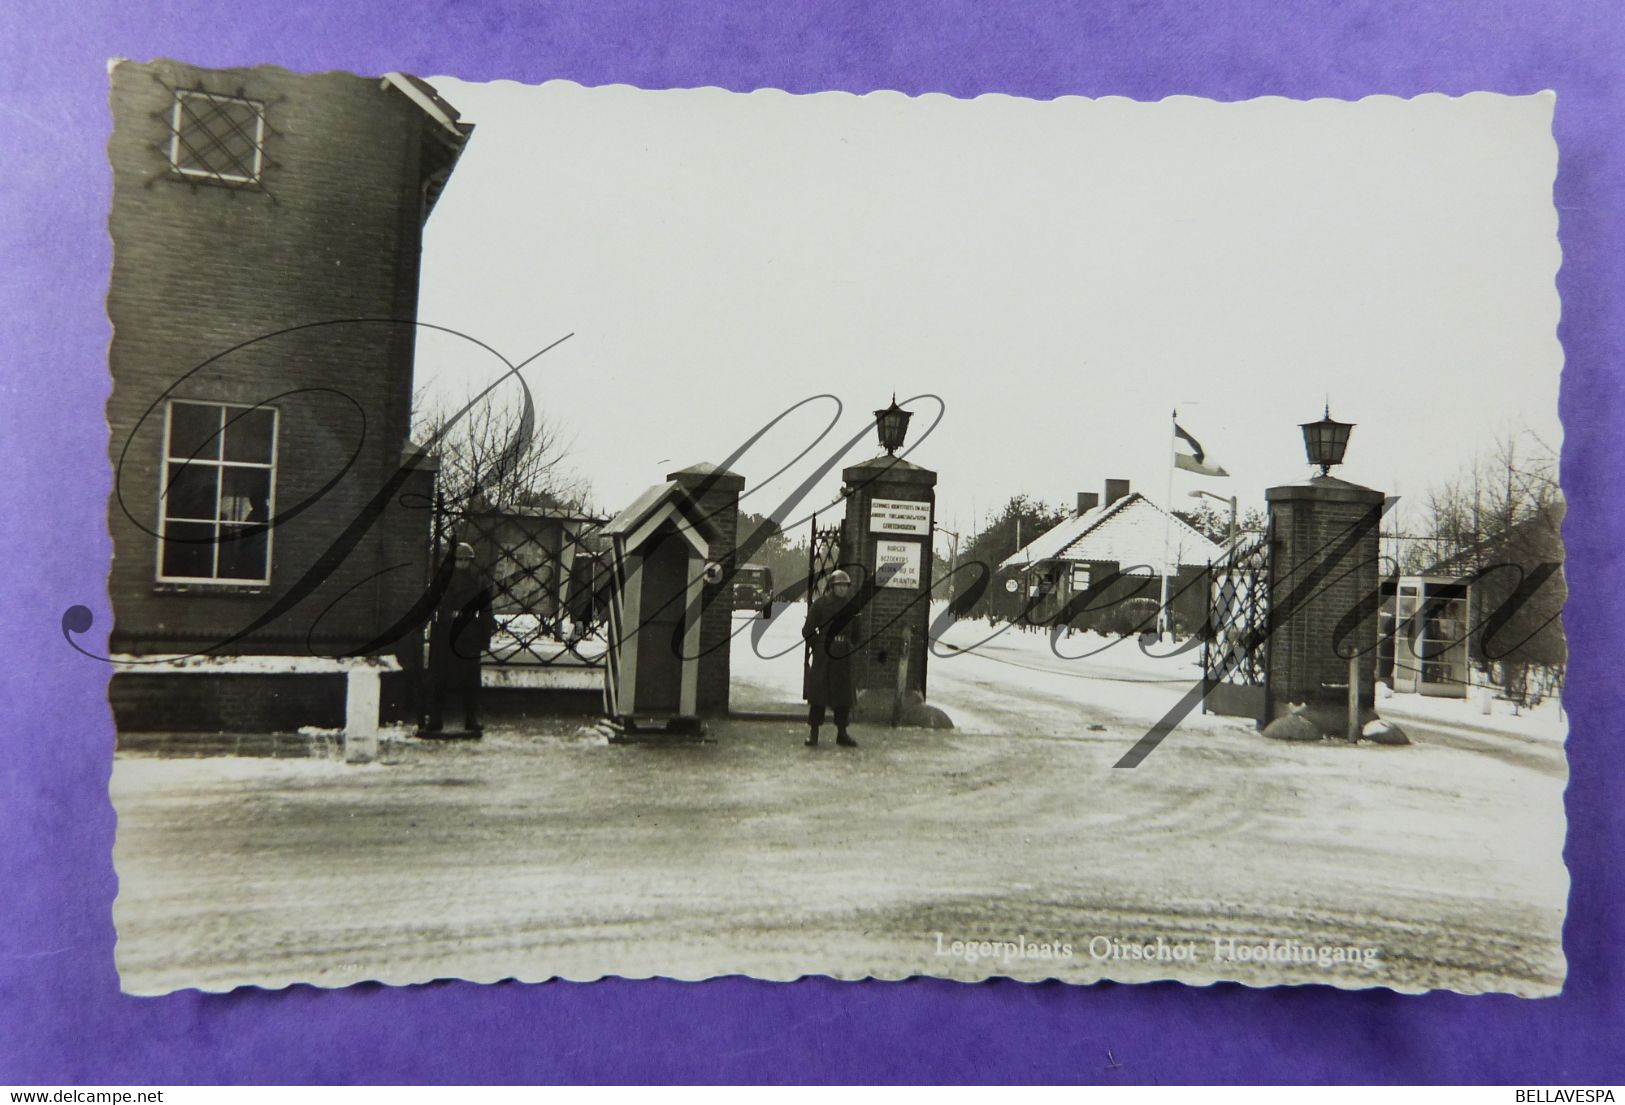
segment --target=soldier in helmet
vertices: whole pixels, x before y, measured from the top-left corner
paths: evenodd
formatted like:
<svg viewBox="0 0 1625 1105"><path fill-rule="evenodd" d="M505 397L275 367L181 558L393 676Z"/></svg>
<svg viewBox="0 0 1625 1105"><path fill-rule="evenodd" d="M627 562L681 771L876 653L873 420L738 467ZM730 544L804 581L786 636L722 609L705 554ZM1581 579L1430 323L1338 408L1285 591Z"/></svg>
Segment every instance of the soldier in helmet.
<svg viewBox="0 0 1625 1105"><path fill-rule="evenodd" d="M478 734L481 730L478 707L481 657L489 645L495 627L492 592L483 582L475 565L475 550L468 543L458 543L452 559L443 568L443 589L430 630L429 672L431 688L427 731L441 732L447 695L456 693L462 700L465 731Z"/></svg>
<svg viewBox="0 0 1625 1105"><path fill-rule="evenodd" d="M844 570L835 570L828 578L826 591L812 601L802 635L809 646L808 659L804 674L804 697L809 704L809 734L805 745L816 746L827 708L833 712L837 733L836 744L847 747L857 747L848 732L850 713L855 701L852 668L852 654L859 639L856 606L853 598L851 577Z"/></svg>

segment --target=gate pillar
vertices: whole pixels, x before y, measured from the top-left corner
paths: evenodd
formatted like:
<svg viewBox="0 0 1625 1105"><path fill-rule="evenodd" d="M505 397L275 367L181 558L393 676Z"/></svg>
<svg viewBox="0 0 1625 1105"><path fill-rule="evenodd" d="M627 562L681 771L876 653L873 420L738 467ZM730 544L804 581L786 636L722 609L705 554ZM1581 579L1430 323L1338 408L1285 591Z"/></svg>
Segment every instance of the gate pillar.
<svg viewBox="0 0 1625 1105"><path fill-rule="evenodd" d="M843 470L843 495L847 499L842 555L863 597L861 633L867 641L855 658L853 674L858 692L858 716L865 720L895 722L906 709L925 700L926 688L936 473L888 454Z"/></svg>
<svg viewBox="0 0 1625 1105"><path fill-rule="evenodd" d="M1378 633L1379 527L1385 500L1384 493L1323 474L1303 482L1267 489L1271 537L1269 641L1267 655L1266 735L1297 739L1348 735L1352 673L1360 730L1375 719L1376 646ZM1380 740L1398 730L1388 725L1382 734L1366 733L1367 738Z"/></svg>
<svg viewBox="0 0 1625 1105"><path fill-rule="evenodd" d="M699 643L698 708L703 716L725 715L729 710L730 666L730 639L732 632L732 595L738 525L738 502L746 481L742 476L712 464L701 462L669 474L667 478L683 487L714 531L709 560L721 566L720 578L706 581L701 598L701 623Z"/></svg>

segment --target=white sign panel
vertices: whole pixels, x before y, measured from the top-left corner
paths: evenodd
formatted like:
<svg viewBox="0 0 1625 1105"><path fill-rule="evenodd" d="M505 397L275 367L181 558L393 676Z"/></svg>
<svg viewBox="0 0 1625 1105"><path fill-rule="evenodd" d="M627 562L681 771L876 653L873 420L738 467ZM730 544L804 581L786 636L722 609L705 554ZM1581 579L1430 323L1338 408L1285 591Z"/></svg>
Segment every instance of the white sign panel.
<svg viewBox="0 0 1625 1105"><path fill-rule="evenodd" d="M870 531L876 533L894 533L930 536L930 504L926 502L882 499L871 500Z"/></svg>
<svg viewBox="0 0 1625 1105"><path fill-rule="evenodd" d="M878 586L898 588L917 589L921 586L921 544L910 541L878 541L877 545L876 564L876 579Z"/></svg>

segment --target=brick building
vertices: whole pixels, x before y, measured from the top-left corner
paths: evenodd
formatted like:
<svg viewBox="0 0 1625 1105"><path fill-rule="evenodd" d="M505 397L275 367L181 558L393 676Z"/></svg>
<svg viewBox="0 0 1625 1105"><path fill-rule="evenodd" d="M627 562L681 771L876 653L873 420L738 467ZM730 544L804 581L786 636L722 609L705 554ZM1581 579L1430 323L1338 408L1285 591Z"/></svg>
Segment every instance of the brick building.
<svg viewBox="0 0 1625 1105"><path fill-rule="evenodd" d="M313 670L312 658L412 650L419 636L399 630L426 582L432 470L407 462L420 253L425 223L472 130L427 84L408 76L301 75L270 68L208 70L165 61L111 66L113 266L107 308L113 327L109 419L115 483L108 518L115 551L109 584L115 615L110 651L125 658L204 653L214 657L260 657L249 680L278 670L269 657L287 658L286 669ZM112 695L121 728L146 727L173 704L174 679L132 662L115 677ZM252 725L256 711L237 689L199 703L202 726ZM206 682L188 676L186 698L209 698Z"/></svg>

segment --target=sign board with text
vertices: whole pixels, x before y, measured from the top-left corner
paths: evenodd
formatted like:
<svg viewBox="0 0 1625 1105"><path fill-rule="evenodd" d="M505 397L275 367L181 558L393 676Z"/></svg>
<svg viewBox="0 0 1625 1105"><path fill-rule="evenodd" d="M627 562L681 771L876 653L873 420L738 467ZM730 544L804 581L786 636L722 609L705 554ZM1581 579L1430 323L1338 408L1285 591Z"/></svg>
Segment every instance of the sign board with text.
<svg viewBox="0 0 1625 1105"><path fill-rule="evenodd" d="M922 501L898 500L875 498L870 503L870 531L874 533L891 533L930 536L931 503Z"/></svg>
<svg viewBox="0 0 1625 1105"><path fill-rule="evenodd" d="M912 541L893 541L881 540L876 543L876 584L881 587L919 589L921 585L921 560L922 544Z"/></svg>

